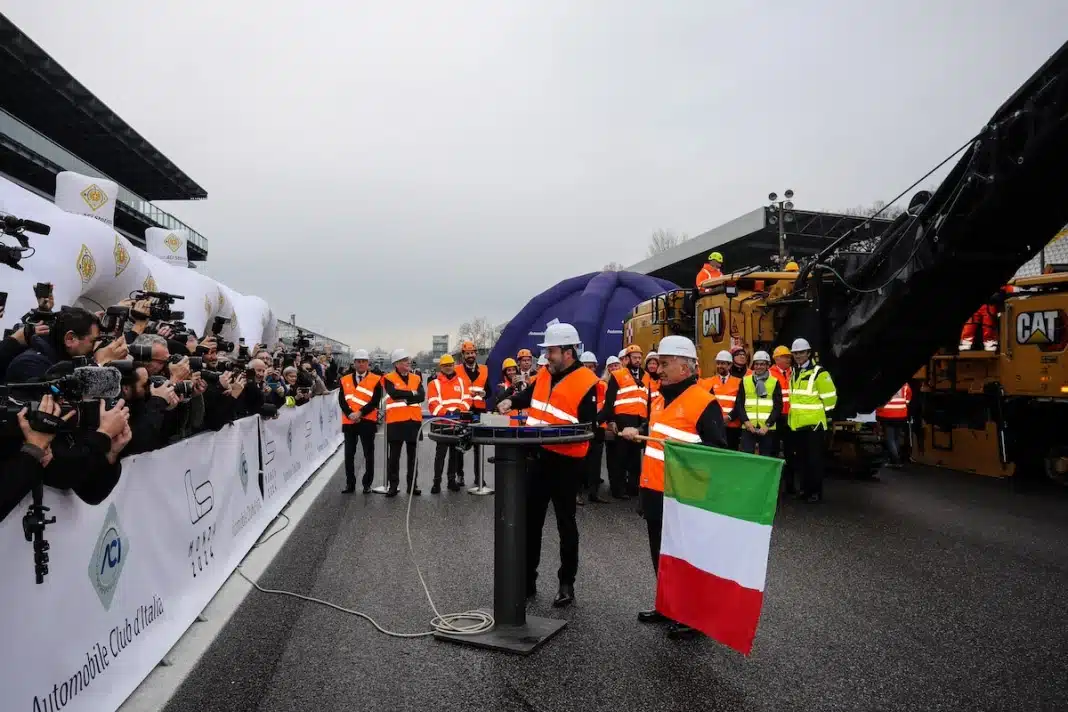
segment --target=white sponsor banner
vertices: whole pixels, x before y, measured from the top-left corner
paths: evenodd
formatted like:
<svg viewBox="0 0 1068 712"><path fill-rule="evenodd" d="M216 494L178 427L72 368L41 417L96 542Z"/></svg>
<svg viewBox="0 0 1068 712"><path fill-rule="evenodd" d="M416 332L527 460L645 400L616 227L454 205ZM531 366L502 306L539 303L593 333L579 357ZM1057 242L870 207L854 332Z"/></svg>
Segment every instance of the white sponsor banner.
<svg viewBox="0 0 1068 712"><path fill-rule="evenodd" d="M96 506L86 505L74 496L46 488L45 503L57 520L46 529L51 569L41 586L34 583L33 548L23 537L21 516L30 502L26 500L0 524L0 551L9 565L0 586L8 613L0 623L0 640L4 640L0 678L5 710L116 710L190 626L296 490L322 465L342 440L334 392L298 408L283 408L278 419L265 423L263 432L283 437L293 429L293 453L283 441L286 466L293 474L259 468L260 417L251 417L159 450L124 459L121 480L107 500Z"/></svg>
<svg viewBox="0 0 1068 712"><path fill-rule="evenodd" d="M188 251L187 244L188 236L184 230L171 230L155 227L145 229L146 251L166 264L177 267L184 268L188 267Z"/></svg>
<svg viewBox="0 0 1068 712"><path fill-rule="evenodd" d="M85 175L70 171L63 171L56 175L55 205L68 212L92 217L110 226L114 224L115 207L118 194L118 186L114 181Z"/></svg>

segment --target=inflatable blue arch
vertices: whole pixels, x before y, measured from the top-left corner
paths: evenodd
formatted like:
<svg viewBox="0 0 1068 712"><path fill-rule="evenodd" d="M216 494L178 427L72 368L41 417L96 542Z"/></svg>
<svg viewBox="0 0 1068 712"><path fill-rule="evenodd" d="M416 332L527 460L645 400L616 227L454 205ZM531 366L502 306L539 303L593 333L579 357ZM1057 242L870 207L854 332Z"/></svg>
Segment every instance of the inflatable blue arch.
<svg viewBox="0 0 1068 712"><path fill-rule="evenodd" d="M487 362L491 383L499 382L503 359L516 355L519 349L528 348L537 356L540 351L538 347L547 323L555 319L572 324L577 328L585 348L594 352L602 366L607 356L617 354L622 347L622 323L628 312L640 303L658 294L680 288L672 282L633 272L602 271L589 273L564 280L531 299L517 315L510 320L490 354Z"/></svg>

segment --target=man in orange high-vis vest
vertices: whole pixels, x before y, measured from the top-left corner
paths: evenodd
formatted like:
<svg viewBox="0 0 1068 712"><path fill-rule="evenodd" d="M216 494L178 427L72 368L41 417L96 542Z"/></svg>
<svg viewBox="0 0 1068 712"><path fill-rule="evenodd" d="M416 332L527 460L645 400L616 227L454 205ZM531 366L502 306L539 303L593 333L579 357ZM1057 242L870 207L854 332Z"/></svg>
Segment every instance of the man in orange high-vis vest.
<svg viewBox="0 0 1068 712"><path fill-rule="evenodd" d="M448 417L471 411L472 397L463 378L457 373L454 359L451 355L445 354L439 358L439 374L427 384L427 400L428 410L431 417ZM458 491L461 487L456 475L462 467L463 452L456 446L442 442L437 442L435 450L434 475L431 494L440 494L442 474L448 458L447 477L447 486L450 491Z"/></svg>
<svg viewBox="0 0 1068 712"><path fill-rule="evenodd" d="M415 495L422 494L415 482L415 461L418 437L422 420L422 404L426 395L422 379L411 371L410 359L405 349L395 349L391 355L394 371L386 375L384 380L386 420L388 497L398 495L400 458L402 447L406 450L407 480L407 493Z"/></svg>
<svg viewBox="0 0 1068 712"><path fill-rule="evenodd" d="M660 382L659 371L659 358L657 352L651 350L645 357L645 372L642 379L642 383L646 388L649 394L649 399L650 405L659 393L659 386Z"/></svg>
<svg viewBox="0 0 1068 712"><path fill-rule="evenodd" d="M775 377L779 384L779 389L782 395L782 414L777 427L779 440L784 461L782 481L787 494L794 494L796 490L793 486L794 478L792 472L792 464L795 458L791 454L793 446L792 432L789 426L788 417L790 406L790 389L793 359L789 348L783 345L775 347L772 355L774 363L768 371Z"/></svg>
<svg viewBox="0 0 1068 712"><path fill-rule="evenodd" d="M457 372L459 377L463 379L472 399L471 411L476 417L487 410L487 404L489 384L489 371L486 365L477 363L477 350L475 344L468 340L461 343L461 351L462 367ZM475 487L483 486L481 467L482 463L482 454L481 445L473 445L474 471ZM457 474L457 482L459 487L464 487L465 479L462 451Z"/></svg>
<svg viewBox="0 0 1068 712"><path fill-rule="evenodd" d="M912 400L911 386L907 383L902 386L886 404L875 411L877 421L881 424L884 435L884 439L890 458L888 466L895 468L900 468L904 462L900 449L900 444L903 437L907 432L909 413L909 407Z"/></svg>
<svg viewBox="0 0 1068 712"><path fill-rule="evenodd" d="M737 399L737 394L742 382L740 378L730 375L730 371L733 364L733 358L729 351L721 350L716 357L716 375L708 378L702 379L701 383L713 393L720 404L724 421L726 425L727 448L733 450L739 450L741 435L741 421L730 419Z"/></svg>
<svg viewBox="0 0 1068 712"><path fill-rule="evenodd" d="M623 368L614 370L607 384L605 404L598 418L607 423L611 432L618 432L627 427L640 427L648 417L649 391L644 384L645 371L641 367L641 349L633 344L625 349ZM638 494L642 453L641 442L620 440L615 447L616 462L614 467L609 469L611 494L618 499L627 499Z"/></svg>
<svg viewBox="0 0 1068 712"><path fill-rule="evenodd" d="M541 552L542 531L549 503L553 505L560 541L559 589L552 606L565 607L574 601L574 582L577 574L579 539L576 518L576 498L584 476L589 441L569 444L542 446L533 452L535 459L528 464L529 482L527 498L527 571L526 584L528 597L536 595L536 581ZM582 344L575 326L558 322L547 327L541 348L546 348L547 366L539 371L533 385L513 398L502 401L497 407L502 414L516 408L528 410L527 426L562 426L597 422L597 375L580 363Z"/></svg>
<svg viewBox="0 0 1068 712"><path fill-rule="evenodd" d="M342 429L344 437L344 448L346 485L342 492L351 493L355 491L355 460L357 440L362 447L366 467L361 480L364 494L371 492L375 459L375 438L378 426L378 408L383 396L383 385L380 373L371 373L368 351L358 348L354 353L354 370L341 378L339 386L339 403L342 413Z"/></svg>
<svg viewBox="0 0 1068 712"><path fill-rule="evenodd" d="M642 464L640 497L643 516L646 520L650 552L655 573L659 565L663 511L664 473L664 451L662 441L668 439L723 448L725 444L722 410L713 394L699 384L696 371L697 355L694 343L684 336L666 336L659 344L661 372L660 395L652 402L649 423L642 428L624 428L621 433L622 438L632 441L643 432L651 438L646 444ZM675 622L669 629L668 636L678 639L696 636L697 632L687 626ZM638 620L646 623L667 622L666 618L654 609L638 613Z"/></svg>

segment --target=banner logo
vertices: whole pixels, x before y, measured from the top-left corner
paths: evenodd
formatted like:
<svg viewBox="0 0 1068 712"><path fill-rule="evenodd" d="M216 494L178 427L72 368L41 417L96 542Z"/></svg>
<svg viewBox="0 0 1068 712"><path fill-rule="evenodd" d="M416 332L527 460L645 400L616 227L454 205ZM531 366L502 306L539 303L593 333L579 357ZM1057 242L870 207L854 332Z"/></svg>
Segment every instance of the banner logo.
<svg viewBox="0 0 1068 712"><path fill-rule="evenodd" d="M143 290L150 292L155 292L159 291L157 284L154 278L150 272L143 283Z"/></svg>
<svg viewBox="0 0 1068 712"><path fill-rule="evenodd" d="M182 239L173 233L169 233L163 241L164 245L174 253L176 253L182 245Z"/></svg>
<svg viewBox="0 0 1068 712"><path fill-rule="evenodd" d="M247 494L248 474L248 462L244 448L242 445L240 452L240 456L238 468L238 472L243 491Z"/></svg>
<svg viewBox="0 0 1068 712"><path fill-rule="evenodd" d="M129 548L129 542L119 524L115 503L110 503L104 523L98 536L88 568L89 579L105 610L109 611Z"/></svg>
<svg viewBox="0 0 1068 712"><path fill-rule="evenodd" d="M1059 351L1064 349L1068 340L1065 330L1065 314L1059 310L1043 310L1041 311L1023 312L1018 315L1016 321L1016 339L1018 344L1038 346L1041 351Z"/></svg>
<svg viewBox="0 0 1068 712"><path fill-rule="evenodd" d="M218 309L220 310L224 307L225 303L225 299L224 295L220 290L218 293Z"/></svg>
<svg viewBox="0 0 1068 712"><path fill-rule="evenodd" d="M288 426L287 431L286 438L288 451L292 456L293 448L293 426L291 421Z"/></svg>
<svg viewBox="0 0 1068 712"><path fill-rule="evenodd" d="M96 271L95 259L87 245L83 244L77 257L76 264L76 269L80 277L83 284L87 284L95 275Z"/></svg>
<svg viewBox="0 0 1068 712"><path fill-rule="evenodd" d="M113 251L116 267L115 277L119 276L130 264L130 254L126 247L122 243L118 234L115 234L115 243Z"/></svg>
<svg viewBox="0 0 1068 712"><path fill-rule="evenodd" d="M205 295L204 300L204 308L206 317L211 317L211 302L207 295Z"/></svg>
<svg viewBox="0 0 1068 712"><path fill-rule="evenodd" d="M706 337L712 336L714 340L719 340L723 333L722 311L722 307L714 307L702 311L702 335Z"/></svg>
<svg viewBox="0 0 1068 712"><path fill-rule="evenodd" d="M94 183L83 190L80 194L87 205L95 212L102 207L108 202L108 197L105 191Z"/></svg>
<svg viewBox="0 0 1068 712"><path fill-rule="evenodd" d="M187 469L185 473L185 487L191 523L195 524L213 510L213 488L210 478L194 486L191 470Z"/></svg>

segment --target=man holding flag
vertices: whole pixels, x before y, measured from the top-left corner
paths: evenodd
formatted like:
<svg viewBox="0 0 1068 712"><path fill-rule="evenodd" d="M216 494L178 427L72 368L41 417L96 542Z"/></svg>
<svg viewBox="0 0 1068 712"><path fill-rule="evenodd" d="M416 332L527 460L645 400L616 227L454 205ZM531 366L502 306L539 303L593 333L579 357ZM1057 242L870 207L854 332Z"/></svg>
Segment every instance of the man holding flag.
<svg viewBox="0 0 1068 712"><path fill-rule="evenodd" d="M721 448L726 446L725 428L721 408L713 394L697 384L697 355L694 343L684 336L666 336L659 344L660 378L659 394L651 402L647 437L643 437L637 428L630 427L622 429L621 436L632 441L642 439L647 440L641 468L639 497L644 517L647 522L650 549L654 570L659 572L664 505L665 450L662 443L666 438ZM680 622L676 622L669 628L668 637L679 639L693 637L698 631ZM638 613L638 621L650 623L665 622L671 620L658 610L654 609Z"/></svg>

